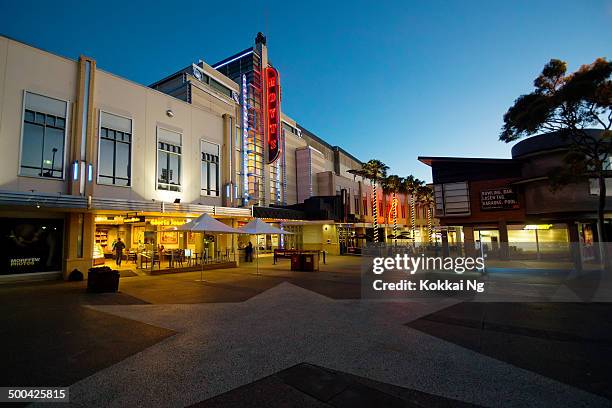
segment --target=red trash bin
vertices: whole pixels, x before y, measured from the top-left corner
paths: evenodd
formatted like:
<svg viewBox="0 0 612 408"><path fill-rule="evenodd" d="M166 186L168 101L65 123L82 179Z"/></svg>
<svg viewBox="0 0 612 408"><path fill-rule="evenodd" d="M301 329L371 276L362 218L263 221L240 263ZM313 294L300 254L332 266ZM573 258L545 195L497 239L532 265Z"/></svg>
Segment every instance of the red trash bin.
<svg viewBox="0 0 612 408"><path fill-rule="evenodd" d="M296 254L291 254L291 270L294 271L298 271L302 270L303 266L302 261L302 257L300 254L294 253Z"/></svg>

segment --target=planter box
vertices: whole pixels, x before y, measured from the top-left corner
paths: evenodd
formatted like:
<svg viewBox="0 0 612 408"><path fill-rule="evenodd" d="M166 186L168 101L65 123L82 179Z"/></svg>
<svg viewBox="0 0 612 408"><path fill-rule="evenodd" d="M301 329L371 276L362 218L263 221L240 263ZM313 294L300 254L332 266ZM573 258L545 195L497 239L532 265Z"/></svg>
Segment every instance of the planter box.
<svg viewBox="0 0 612 408"><path fill-rule="evenodd" d="M117 270L113 270L108 267L89 268L88 275L87 291L93 293L116 292L118 291L120 274Z"/></svg>

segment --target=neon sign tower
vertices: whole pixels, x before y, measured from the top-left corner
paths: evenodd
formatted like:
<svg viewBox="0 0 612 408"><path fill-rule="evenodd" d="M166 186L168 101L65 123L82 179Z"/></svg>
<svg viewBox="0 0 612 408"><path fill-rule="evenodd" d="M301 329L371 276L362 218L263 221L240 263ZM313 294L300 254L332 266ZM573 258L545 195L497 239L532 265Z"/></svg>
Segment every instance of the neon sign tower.
<svg viewBox="0 0 612 408"><path fill-rule="evenodd" d="M248 48L213 65L214 68L240 85L241 91L240 99L242 120L240 129L241 161L239 178L241 178L239 195L243 206L262 206L272 203L281 203L284 199L284 165L285 161L283 148L284 140L282 133L280 76L278 70L269 64L265 35L258 33L254 47Z"/></svg>

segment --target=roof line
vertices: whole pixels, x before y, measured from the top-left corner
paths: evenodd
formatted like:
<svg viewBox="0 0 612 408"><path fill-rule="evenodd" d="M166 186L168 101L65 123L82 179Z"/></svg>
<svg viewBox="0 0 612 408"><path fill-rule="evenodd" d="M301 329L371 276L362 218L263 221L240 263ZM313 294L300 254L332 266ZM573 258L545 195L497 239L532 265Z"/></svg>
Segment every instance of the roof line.
<svg viewBox="0 0 612 408"><path fill-rule="evenodd" d="M210 64L213 69L216 69L221 66L227 63L233 59L237 58L245 54L250 51L253 52L253 47L251 47L244 49L244 50L224 59L214 64Z"/></svg>
<svg viewBox="0 0 612 408"><path fill-rule="evenodd" d="M516 162L516 160L511 158L497 158L475 157L456 157L434 156L418 156L417 160L427 165L431 165L433 161L460 162L492 162L505 163Z"/></svg>

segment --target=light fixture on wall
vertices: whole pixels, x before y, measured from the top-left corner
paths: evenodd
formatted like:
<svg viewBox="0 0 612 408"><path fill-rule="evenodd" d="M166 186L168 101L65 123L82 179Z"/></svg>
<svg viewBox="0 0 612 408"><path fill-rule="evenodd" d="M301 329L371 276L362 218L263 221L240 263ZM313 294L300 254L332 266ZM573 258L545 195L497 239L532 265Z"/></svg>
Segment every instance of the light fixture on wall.
<svg viewBox="0 0 612 408"><path fill-rule="evenodd" d="M166 112L166 115L171 118L174 117L174 112L170 109L169 108Z"/></svg>

